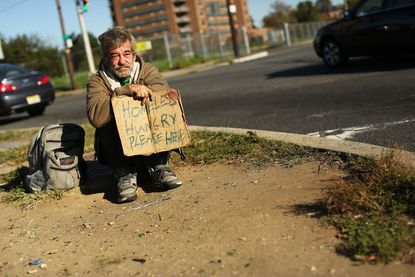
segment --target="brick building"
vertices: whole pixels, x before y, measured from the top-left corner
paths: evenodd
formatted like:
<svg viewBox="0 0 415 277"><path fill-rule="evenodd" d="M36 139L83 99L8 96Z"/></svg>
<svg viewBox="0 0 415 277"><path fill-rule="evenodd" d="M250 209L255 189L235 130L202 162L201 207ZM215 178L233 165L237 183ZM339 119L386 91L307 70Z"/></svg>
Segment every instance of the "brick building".
<svg viewBox="0 0 415 277"><path fill-rule="evenodd" d="M230 35L230 28L226 0L109 0L114 24L127 27L132 34L137 38L157 37L166 34L183 37L197 33L205 34L221 32L225 36ZM246 0L230 0L236 7L236 13L233 14L236 28L246 27L249 34L252 29L252 24Z"/></svg>

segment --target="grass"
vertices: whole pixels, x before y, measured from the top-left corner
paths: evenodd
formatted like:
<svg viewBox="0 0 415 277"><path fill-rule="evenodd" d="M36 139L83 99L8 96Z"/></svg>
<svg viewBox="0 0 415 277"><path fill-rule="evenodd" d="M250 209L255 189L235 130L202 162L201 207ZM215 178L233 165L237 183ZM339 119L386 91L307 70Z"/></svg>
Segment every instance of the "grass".
<svg viewBox="0 0 415 277"><path fill-rule="evenodd" d="M338 246L338 252L346 255L355 260L366 262L381 262L388 263L396 259L407 261L414 261L415 237L414 219L415 213L415 169L407 166L400 161L399 154L394 150L382 156L379 160L357 157L348 162L347 167L348 175L332 188L326 190L324 201L327 210L328 222L337 228L344 242Z"/></svg>
<svg viewBox="0 0 415 277"><path fill-rule="evenodd" d="M379 262L388 263L392 261L400 255L402 259L411 260L410 251L415 245L414 230L412 226L408 226L407 222L404 218L388 216L373 215L362 217L334 217L330 220L331 224L340 230L340 237L345 241L337 246L337 252L357 261L374 263Z"/></svg>
<svg viewBox="0 0 415 277"><path fill-rule="evenodd" d="M245 135L238 135L220 132L192 132L192 144L185 149L185 153L187 158L187 162L191 164L209 164L223 160L229 163L242 164L248 164L252 166L260 167L272 163L278 163L288 167L292 166L311 156L314 151L311 149L292 144L276 141L270 141L260 138L255 134L251 132Z"/></svg>
<svg viewBox="0 0 415 277"><path fill-rule="evenodd" d="M28 137L30 137L37 132L37 130L33 130L28 132L27 130L23 131L4 131L0 132L0 141L13 140Z"/></svg>
<svg viewBox="0 0 415 277"><path fill-rule="evenodd" d="M2 197L2 201L9 203L13 203L17 204L20 208L25 209L32 208L36 207L39 202L43 200L61 199L63 195L63 191L55 190L46 190L41 192L31 193L27 193L24 184L25 177L28 172L28 167L22 166L11 172L7 174L2 174L2 179L8 180L8 184L6 188L4 188L8 193Z"/></svg>
<svg viewBox="0 0 415 277"><path fill-rule="evenodd" d="M55 77L51 78L51 82L56 90L59 91L64 91L71 90L70 82L68 77L66 76L62 76L60 77ZM75 82L77 87L80 88L85 88L87 83L89 79L89 72L87 71L82 71L80 72L76 72L75 75Z"/></svg>
<svg viewBox="0 0 415 277"><path fill-rule="evenodd" d="M0 159L0 164L2 164L6 163L10 165L18 165L23 163L28 160L27 159L28 146L20 146L20 147L9 149L1 152ZM1 179L0 177L0 181L1 183Z"/></svg>

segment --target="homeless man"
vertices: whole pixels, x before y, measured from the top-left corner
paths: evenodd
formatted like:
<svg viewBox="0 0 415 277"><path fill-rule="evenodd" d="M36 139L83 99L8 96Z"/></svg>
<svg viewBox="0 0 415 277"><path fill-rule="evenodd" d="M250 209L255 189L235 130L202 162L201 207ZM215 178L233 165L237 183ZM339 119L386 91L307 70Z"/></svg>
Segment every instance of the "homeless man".
<svg viewBox="0 0 415 277"><path fill-rule="evenodd" d="M112 167L117 183L119 203L134 201L137 197L137 172L144 170L148 171L153 185L159 189L166 190L180 186L182 183L168 165L169 152L163 152L146 156L139 155L130 157L124 156L111 104L111 97L126 95L137 101L141 101L142 104L151 99L152 95L160 91L169 90L169 95L178 96L178 91L169 88L167 82L153 65L145 62L134 50L135 40L131 33L124 27L116 26L109 29L98 37L102 53L102 59L97 73L91 76L87 85L87 114L89 121L95 128L95 152L99 161Z"/></svg>

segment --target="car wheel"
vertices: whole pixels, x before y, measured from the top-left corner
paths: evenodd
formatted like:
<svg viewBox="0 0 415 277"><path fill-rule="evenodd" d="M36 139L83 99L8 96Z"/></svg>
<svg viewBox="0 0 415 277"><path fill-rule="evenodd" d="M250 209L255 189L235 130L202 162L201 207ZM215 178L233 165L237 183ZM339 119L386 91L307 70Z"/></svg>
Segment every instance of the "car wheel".
<svg viewBox="0 0 415 277"><path fill-rule="evenodd" d="M322 57L324 62L327 66L335 68L343 65L348 61L348 57L341 49L338 43L333 40L330 39L323 42L322 49Z"/></svg>
<svg viewBox="0 0 415 277"><path fill-rule="evenodd" d="M40 106L38 107L29 109L27 112L28 112L30 116L38 116L43 114L46 108L46 106Z"/></svg>

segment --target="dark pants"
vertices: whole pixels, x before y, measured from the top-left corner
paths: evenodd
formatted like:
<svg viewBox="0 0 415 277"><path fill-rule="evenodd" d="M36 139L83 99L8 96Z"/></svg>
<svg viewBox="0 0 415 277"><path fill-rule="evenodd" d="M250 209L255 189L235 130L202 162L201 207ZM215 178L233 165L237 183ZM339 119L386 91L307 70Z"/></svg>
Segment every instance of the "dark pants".
<svg viewBox="0 0 415 277"><path fill-rule="evenodd" d="M97 129L95 135L95 152L97 157L100 162L109 166L114 169L118 167L124 167L134 169L139 171L146 170L150 167L153 167L157 165L166 165L169 158L169 152L163 152L146 156L138 155L129 157L124 155L123 152L121 143L115 121L113 121L104 127Z"/></svg>

